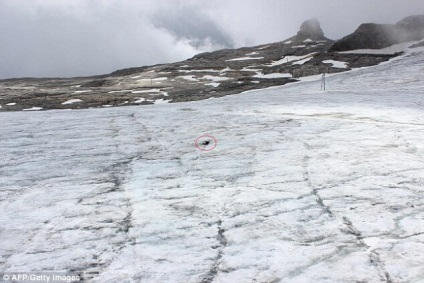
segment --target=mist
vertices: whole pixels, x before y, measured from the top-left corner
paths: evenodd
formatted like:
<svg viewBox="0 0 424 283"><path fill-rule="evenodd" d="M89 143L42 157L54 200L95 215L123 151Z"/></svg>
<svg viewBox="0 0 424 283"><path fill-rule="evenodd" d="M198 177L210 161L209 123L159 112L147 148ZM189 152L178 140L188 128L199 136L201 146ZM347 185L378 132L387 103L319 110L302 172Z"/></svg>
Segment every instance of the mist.
<svg viewBox="0 0 424 283"><path fill-rule="evenodd" d="M3 0L0 3L0 78L25 77L60 77L83 76L109 73L117 69L179 61L192 57L197 53L225 48L233 48L263 44L283 40L296 34L302 22L310 18L318 18L326 36L334 40L353 32L361 23L369 22L394 24L403 18L424 10L424 0L363 0L355 1L325 0L320 1L312 0L291 1L287 0L268 0L264 1L248 0L159 0L153 1L107 0Z"/></svg>

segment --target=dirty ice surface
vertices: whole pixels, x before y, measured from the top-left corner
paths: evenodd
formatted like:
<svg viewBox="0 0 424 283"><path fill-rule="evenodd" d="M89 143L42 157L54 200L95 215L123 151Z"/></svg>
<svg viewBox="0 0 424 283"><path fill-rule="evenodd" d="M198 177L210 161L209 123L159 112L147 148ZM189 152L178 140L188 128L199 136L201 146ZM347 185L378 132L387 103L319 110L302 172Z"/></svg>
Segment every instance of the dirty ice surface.
<svg viewBox="0 0 424 283"><path fill-rule="evenodd" d="M197 102L85 110L1 113L0 150L0 271L59 271L80 273L88 282L344 282L424 282L424 54L417 51L376 67L327 76L327 92L320 91L320 79ZM216 149L208 152L198 151L193 142L202 135L212 135L217 141Z"/></svg>

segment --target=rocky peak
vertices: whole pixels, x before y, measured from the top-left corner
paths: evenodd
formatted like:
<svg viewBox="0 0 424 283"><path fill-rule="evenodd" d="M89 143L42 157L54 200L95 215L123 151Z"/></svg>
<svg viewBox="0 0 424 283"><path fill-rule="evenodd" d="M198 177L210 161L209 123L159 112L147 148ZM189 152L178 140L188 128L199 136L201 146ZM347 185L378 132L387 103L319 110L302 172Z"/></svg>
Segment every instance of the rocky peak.
<svg viewBox="0 0 424 283"><path fill-rule="evenodd" d="M303 22L297 35L300 36L315 39L323 38L324 34L321 28L320 23L317 19L310 19Z"/></svg>

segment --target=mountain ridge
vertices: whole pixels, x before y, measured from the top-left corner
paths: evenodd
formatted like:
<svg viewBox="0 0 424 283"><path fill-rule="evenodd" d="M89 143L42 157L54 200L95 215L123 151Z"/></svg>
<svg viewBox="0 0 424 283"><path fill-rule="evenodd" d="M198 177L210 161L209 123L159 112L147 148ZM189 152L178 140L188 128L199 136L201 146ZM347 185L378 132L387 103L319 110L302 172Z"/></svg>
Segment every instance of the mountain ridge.
<svg viewBox="0 0 424 283"><path fill-rule="evenodd" d="M224 96L250 90L285 84L298 81L302 77L327 73L332 73L348 71L354 68L373 66L402 54L402 52L362 54L334 51L336 44L352 45L350 41L359 41L355 33L336 41L326 38L317 19L309 19L301 24L298 34L283 41L255 46L201 53L183 61L172 63L122 69L109 74L89 77L67 78L28 78L0 80L0 111L63 109L153 104L159 103L192 101ZM410 33L412 38L424 37L424 33L420 32L421 26L421 16L412 16L402 20L397 24ZM373 48L376 44L369 40L361 43L363 48ZM386 46L388 42L377 47ZM374 23L375 27L382 27Z"/></svg>

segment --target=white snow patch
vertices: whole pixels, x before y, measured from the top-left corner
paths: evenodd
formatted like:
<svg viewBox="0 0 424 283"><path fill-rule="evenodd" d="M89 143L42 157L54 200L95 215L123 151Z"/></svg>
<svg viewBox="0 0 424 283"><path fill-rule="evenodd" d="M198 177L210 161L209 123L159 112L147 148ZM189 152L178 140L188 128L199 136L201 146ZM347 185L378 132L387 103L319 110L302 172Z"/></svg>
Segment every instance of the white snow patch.
<svg viewBox="0 0 424 283"><path fill-rule="evenodd" d="M153 78L153 81L164 81L168 79L167 77L159 77L157 78Z"/></svg>
<svg viewBox="0 0 424 283"><path fill-rule="evenodd" d="M273 62L269 64L265 64L265 66L267 66L271 67L276 66L287 63L294 61L296 61L301 60L305 58L310 57L316 53L311 53L306 55L300 56L292 56L294 55L285 56L279 60Z"/></svg>
<svg viewBox="0 0 424 283"><path fill-rule="evenodd" d="M168 93L159 89L150 89L146 90L139 90L133 91L131 92L135 94L146 93L150 95L161 95L168 96Z"/></svg>
<svg viewBox="0 0 424 283"><path fill-rule="evenodd" d="M198 80L197 81L196 76L192 75L189 75L185 76L178 76L177 78L183 79L185 80L197 82Z"/></svg>
<svg viewBox="0 0 424 283"><path fill-rule="evenodd" d="M241 58L236 58L228 60L225 61L240 61L253 60L257 60L265 58L263 57L239 57Z"/></svg>
<svg viewBox="0 0 424 283"><path fill-rule="evenodd" d="M241 71L250 72L257 72L257 73L262 71L262 69L250 69L256 67L254 66L247 66L249 67L245 67L241 69Z"/></svg>
<svg viewBox="0 0 424 283"><path fill-rule="evenodd" d="M220 73L224 73L230 71L232 71L232 69L227 66L227 67L221 70Z"/></svg>
<svg viewBox="0 0 424 283"><path fill-rule="evenodd" d="M131 92L135 94L144 93L158 93L163 92L159 89L149 89L147 90L139 90L133 91Z"/></svg>
<svg viewBox="0 0 424 283"><path fill-rule="evenodd" d="M256 52L252 52L244 55L248 56L257 55L260 53Z"/></svg>
<svg viewBox="0 0 424 283"><path fill-rule="evenodd" d="M143 77L140 75L136 76L131 77L131 79L137 79Z"/></svg>
<svg viewBox="0 0 424 283"><path fill-rule="evenodd" d="M333 65L333 67L338 68L347 68L347 64L346 62L331 60L325 60L321 62L326 63L328 63Z"/></svg>
<svg viewBox="0 0 424 283"><path fill-rule="evenodd" d="M142 98L140 98L132 103L138 103L136 104L141 103L147 100L146 99L146 98L140 97Z"/></svg>
<svg viewBox="0 0 424 283"><path fill-rule="evenodd" d="M283 43L285 44L289 44L293 42L290 40L285 42Z"/></svg>
<svg viewBox="0 0 424 283"><path fill-rule="evenodd" d="M66 105L71 104L82 102L84 100L78 99L71 99L69 100L68 100L62 103L62 105Z"/></svg>
<svg viewBox="0 0 424 283"><path fill-rule="evenodd" d="M74 91L74 94L79 94L83 93L92 92L92 90L81 90L79 91Z"/></svg>
<svg viewBox="0 0 424 283"><path fill-rule="evenodd" d="M295 46L292 46L292 48L303 48L307 46L305 45L299 45Z"/></svg>
<svg viewBox="0 0 424 283"><path fill-rule="evenodd" d="M156 78L150 78L137 80L137 82L144 83L153 83L151 82L160 83L168 79L167 77L160 77Z"/></svg>
<svg viewBox="0 0 424 283"><path fill-rule="evenodd" d="M11 103L7 103L6 106L14 106L18 103L13 102Z"/></svg>
<svg viewBox="0 0 424 283"><path fill-rule="evenodd" d="M407 51L408 47L412 44L416 43L416 41L412 42L409 42L397 44L386 48L380 49L361 49L346 51L339 52L339 53L350 54L383 54L388 55L395 54L395 53Z"/></svg>
<svg viewBox="0 0 424 283"><path fill-rule="evenodd" d="M133 90L118 90L114 91L110 91L107 93L119 93L130 92Z"/></svg>
<svg viewBox="0 0 424 283"><path fill-rule="evenodd" d="M204 70L178 70L178 72L186 73L199 72L206 72L204 73L213 72L221 72L218 70L210 69L206 69Z"/></svg>
<svg viewBox="0 0 424 283"><path fill-rule="evenodd" d="M315 42L311 39L309 37L307 40L306 38L303 42L307 43L311 42Z"/></svg>
<svg viewBox="0 0 424 283"><path fill-rule="evenodd" d="M271 45L267 45L257 48L258 50L262 50L267 48Z"/></svg>
<svg viewBox="0 0 424 283"><path fill-rule="evenodd" d="M212 86L216 88L217 87L221 84L219 83L208 83L204 85L208 86Z"/></svg>
<svg viewBox="0 0 424 283"><path fill-rule="evenodd" d="M268 79L279 78L291 78L292 76L291 74L285 73L275 73L265 74L261 73L253 76L253 77L258 78Z"/></svg>
<svg viewBox="0 0 424 283"><path fill-rule="evenodd" d="M204 79L214 81L216 82L221 81L229 80L231 78L226 77L218 76L220 77L216 76L206 75L202 77Z"/></svg>
<svg viewBox="0 0 424 283"><path fill-rule="evenodd" d="M291 64L294 65L302 65L307 62L311 60L313 57L309 57L295 62L293 63Z"/></svg>
<svg viewBox="0 0 424 283"><path fill-rule="evenodd" d="M38 111L44 109L41 107L31 107L33 108L28 108L22 110L24 111Z"/></svg>
<svg viewBox="0 0 424 283"><path fill-rule="evenodd" d="M251 83L259 84L261 82L259 81L251 81Z"/></svg>
<svg viewBox="0 0 424 283"><path fill-rule="evenodd" d="M157 100L155 100L154 104L164 104L169 103L169 100L159 99Z"/></svg>

